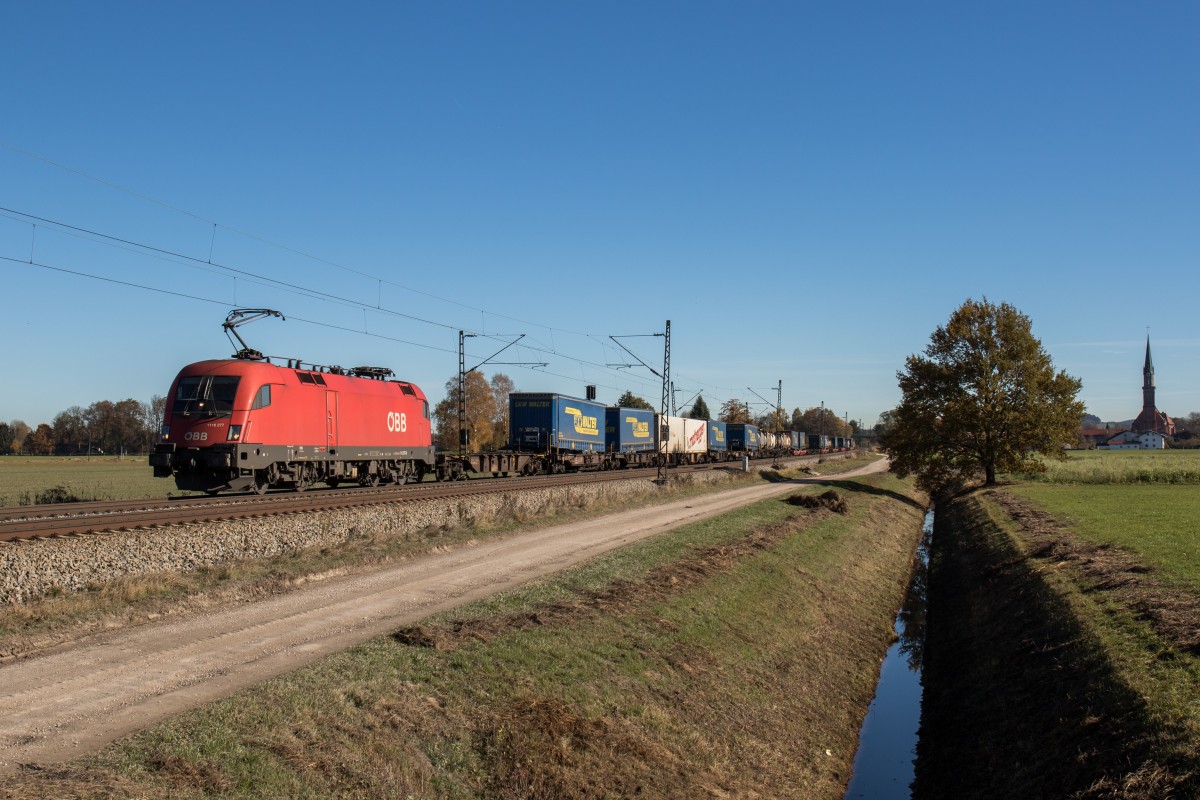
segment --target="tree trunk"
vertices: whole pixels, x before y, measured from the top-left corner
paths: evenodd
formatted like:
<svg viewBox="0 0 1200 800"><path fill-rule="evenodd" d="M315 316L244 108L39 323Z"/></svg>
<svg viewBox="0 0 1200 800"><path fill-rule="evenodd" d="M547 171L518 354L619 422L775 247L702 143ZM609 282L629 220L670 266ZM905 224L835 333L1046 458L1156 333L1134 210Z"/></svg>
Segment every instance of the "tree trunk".
<svg viewBox="0 0 1200 800"><path fill-rule="evenodd" d="M985 464L985 486L992 486L996 485L996 475L995 466L993 463Z"/></svg>

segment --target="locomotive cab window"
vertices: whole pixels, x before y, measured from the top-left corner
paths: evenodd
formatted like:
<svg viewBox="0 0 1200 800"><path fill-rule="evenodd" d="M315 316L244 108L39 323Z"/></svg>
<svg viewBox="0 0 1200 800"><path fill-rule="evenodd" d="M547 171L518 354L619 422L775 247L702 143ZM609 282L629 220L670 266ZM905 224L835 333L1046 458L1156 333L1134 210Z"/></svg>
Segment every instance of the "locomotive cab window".
<svg viewBox="0 0 1200 800"><path fill-rule="evenodd" d="M261 387L255 396L251 408L253 410L269 407L271 403L271 387L269 384Z"/></svg>
<svg viewBox="0 0 1200 800"><path fill-rule="evenodd" d="M187 376L180 379L176 392L174 413L183 415L204 414L212 416L232 414L235 395L240 378L235 376Z"/></svg>

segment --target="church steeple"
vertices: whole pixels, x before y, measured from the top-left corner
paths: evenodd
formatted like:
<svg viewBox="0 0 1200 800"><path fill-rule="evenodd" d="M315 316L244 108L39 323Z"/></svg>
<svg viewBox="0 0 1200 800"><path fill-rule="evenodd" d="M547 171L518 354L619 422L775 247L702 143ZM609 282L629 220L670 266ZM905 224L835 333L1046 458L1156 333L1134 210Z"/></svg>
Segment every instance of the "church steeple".
<svg viewBox="0 0 1200 800"><path fill-rule="evenodd" d="M1143 408L1138 416L1134 421L1132 427L1135 432L1157 432L1167 436L1173 435L1175 431L1174 422L1170 417L1156 408L1154 370L1151 354L1149 335L1147 335L1146 350L1143 371Z"/></svg>
<svg viewBox="0 0 1200 800"><path fill-rule="evenodd" d="M1143 391L1143 414L1147 410L1152 411L1156 409L1155 396L1154 371L1151 355L1149 336L1147 336L1145 361L1143 372L1144 376Z"/></svg>

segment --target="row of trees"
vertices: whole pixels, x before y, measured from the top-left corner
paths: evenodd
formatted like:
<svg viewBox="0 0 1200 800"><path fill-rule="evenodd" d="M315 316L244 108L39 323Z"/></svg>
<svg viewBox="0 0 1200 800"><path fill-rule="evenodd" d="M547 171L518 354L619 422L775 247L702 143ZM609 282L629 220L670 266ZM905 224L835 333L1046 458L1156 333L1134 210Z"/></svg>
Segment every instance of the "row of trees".
<svg viewBox="0 0 1200 800"><path fill-rule="evenodd" d="M96 402L87 407L73 406L57 414L51 423L42 423L34 427L19 419L0 423L0 455L67 455L83 453L145 453L152 449L157 440L165 406L165 397L155 395L149 403L128 399L115 402L106 400Z"/></svg>
<svg viewBox="0 0 1200 800"><path fill-rule="evenodd" d="M829 436L857 436L858 426L856 422L840 419L831 411L823 407L811 407L803 411L798 408L794 408L790 416L781 408L755 416L748 403L735 399L724 402L716 419L728 423L751 423L766 431L792 430L815 434L823 433ZM618 406L654 410L653 405L628 391L616 400ZM713 418L702 396L698 396L691 409L682 415L696 419L708 419Z"/></svg>
<svg viewBox="0 0 1200 800"><path fill-rule="evenodd" d="M509 394L515 390L514 382L504 373L496 373L489 381L481 372L467 372L465 383L465 424L469 437L469 449L483 451L503 448L507 444L509 435ZM837 436L853 436L857 434L857 425L853 420L848 423L823 407L813 407L806 410L794 409L790 417L780 408L763 415L754 416L748 404L738 400L729 400L722 405L717 419L729 423L753 423L767 431L793 430ZM444 399L436 405L433 411L435 442L439 449L454 450L459 448L460 434L458 411L458 376L446 380ZM620 407L656 410L651 403L627 390L615 403ZM696 419L711 419L709 408L702 396L698 396L693 405L684 415Z"/></svg>

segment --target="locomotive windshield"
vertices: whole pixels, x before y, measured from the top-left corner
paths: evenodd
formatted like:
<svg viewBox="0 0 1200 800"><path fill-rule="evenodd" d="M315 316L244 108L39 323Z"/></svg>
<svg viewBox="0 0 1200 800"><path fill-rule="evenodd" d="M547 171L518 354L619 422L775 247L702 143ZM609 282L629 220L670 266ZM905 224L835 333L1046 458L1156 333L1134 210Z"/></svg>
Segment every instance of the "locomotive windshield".
<svg viewBox="0 0 1200 800"><path fill-rule="evenodd" d="M182 415L203 414L211 416L232 414L236 391L240 378L235 376L187 376L180 379L175 396L174 413Z"/></svg>

